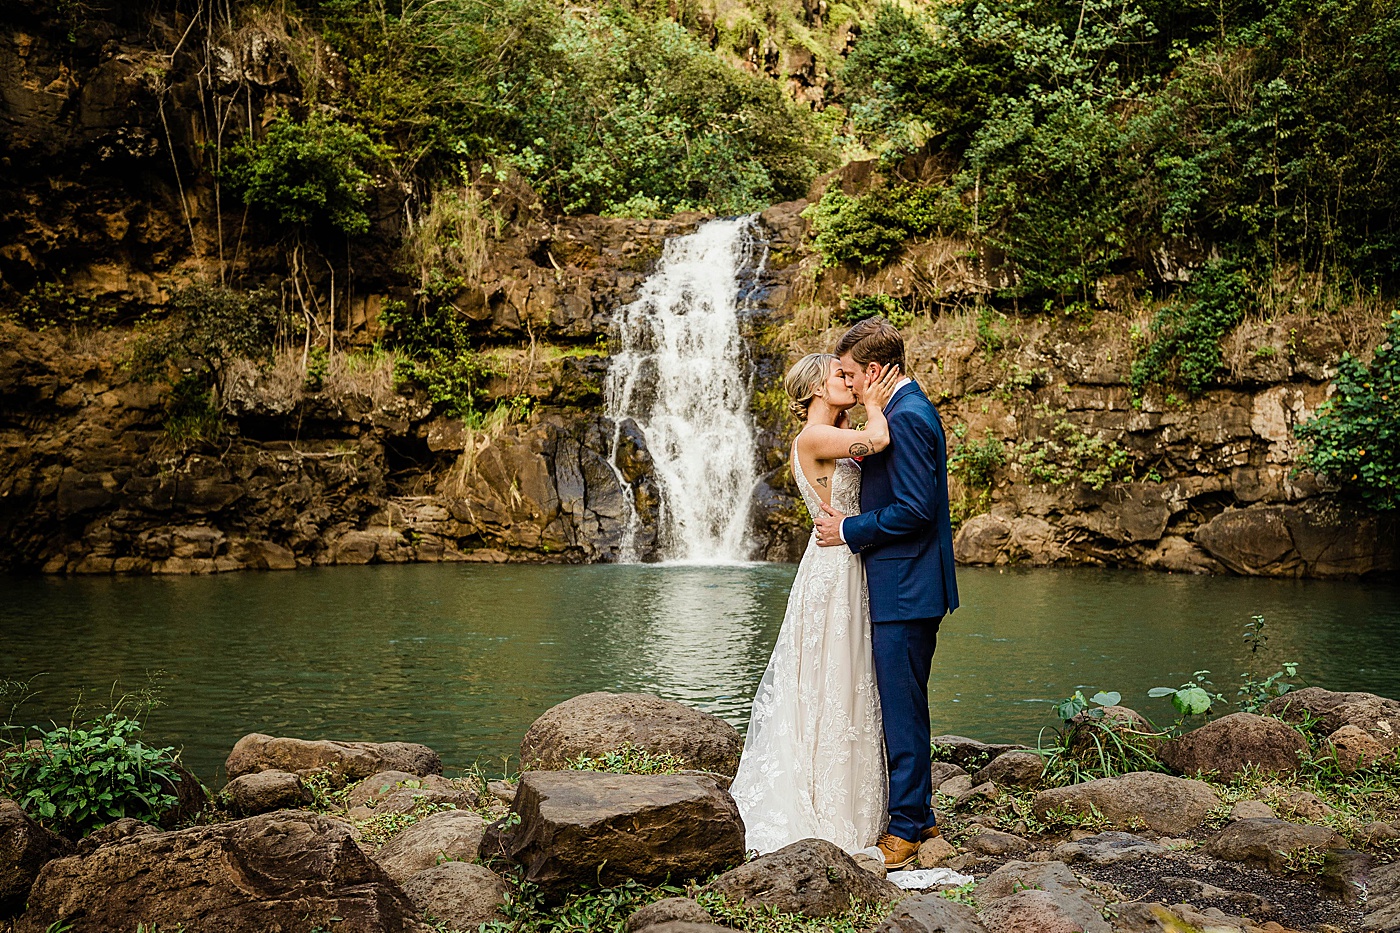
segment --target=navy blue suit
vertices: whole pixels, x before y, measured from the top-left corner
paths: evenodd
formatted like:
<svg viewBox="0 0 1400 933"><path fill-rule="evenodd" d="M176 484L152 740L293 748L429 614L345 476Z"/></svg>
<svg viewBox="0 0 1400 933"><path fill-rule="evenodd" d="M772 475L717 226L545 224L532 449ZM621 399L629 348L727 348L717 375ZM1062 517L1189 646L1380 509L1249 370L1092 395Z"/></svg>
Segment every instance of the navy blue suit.
<svg viewBox="0 0 1400 933"><path fill-rule="evenodd" d="M861 514L846 518L841 529L849 548L863 555L869 593L875 666L890 772L889 833L911 841L934 822L931 799L928 681L941 618L958 607L948 498L946 438L937 411L917 385L911 382L896 392L885 409L891 444L882 452L862 458Z"/></svg>

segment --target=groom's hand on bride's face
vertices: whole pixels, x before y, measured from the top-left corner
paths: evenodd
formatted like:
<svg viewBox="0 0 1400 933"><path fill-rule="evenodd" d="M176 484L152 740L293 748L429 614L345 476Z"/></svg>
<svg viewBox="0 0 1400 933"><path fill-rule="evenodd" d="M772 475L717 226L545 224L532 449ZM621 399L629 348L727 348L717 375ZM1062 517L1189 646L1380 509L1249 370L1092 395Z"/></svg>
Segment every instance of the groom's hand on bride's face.
<svg viewBox="0 0 1400 933"><path fill-rule="evenodd" d="M841 524L846 516L823 502L822 506L823 514L817 517L815 522L818 545L824 547L830 547L839 546L845 544L840 534Z"/></svg>

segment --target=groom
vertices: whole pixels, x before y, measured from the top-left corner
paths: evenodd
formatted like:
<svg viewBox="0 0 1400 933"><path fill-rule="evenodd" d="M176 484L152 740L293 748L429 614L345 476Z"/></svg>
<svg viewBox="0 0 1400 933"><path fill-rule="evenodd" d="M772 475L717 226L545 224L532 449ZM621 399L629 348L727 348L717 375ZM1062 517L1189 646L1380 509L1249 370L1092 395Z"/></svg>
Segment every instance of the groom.
<svg viewBox="0 0 1400 933"><path fill-rule="evenodd" d="M949 511L945 437L938 413L916 383L904 377L884 409L891 441L883 452L863 456L859 515L843 516L827 505L817 523L817 540L822 547L844 545L863 556L869 594L874 659L889 768L889 825L879 843L888 869L903 868L916 858L920 841L939 835L931 805L929 677L940 621L958 606ZM860 321L843 336L834 349L857 400L863 401L866 387L875 384L890 365L906 371L903 339L895 328L879 317Z"/></svg>

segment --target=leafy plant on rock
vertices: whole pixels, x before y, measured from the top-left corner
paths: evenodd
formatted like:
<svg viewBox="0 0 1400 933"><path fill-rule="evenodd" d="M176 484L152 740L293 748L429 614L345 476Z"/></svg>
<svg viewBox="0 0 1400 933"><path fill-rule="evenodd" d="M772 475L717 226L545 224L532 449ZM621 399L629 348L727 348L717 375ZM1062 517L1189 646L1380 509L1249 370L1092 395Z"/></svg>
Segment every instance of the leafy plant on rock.
<svg viewBox="0 0 1400 933"><path fill-rule="evenodd" d="M1236 704L1241 711L1255 713L1274 699L1290 692L1296 686L1284 679L1297 676L1299 665L1295 662L1283 662L1281 669L1260 679L1252 670L1242 674ZM1259 651L1266 645L1268 638L1264 616L1256 614L1245 627L1244 639L1250 645L1251 666Z"/></svg>
<svg viewBox="0 0 1400 933"><path fill-rule="evenodd" d="M1379 511L1400 510L1400 311L1394 312L1368 366L1349 354L1342 356L1334 382L1334 394L1319 410L1315 418L1297 427L1294 433L1308 445L1298 462L1299 466L1332 479L1358 496L1365 504Z"/></svg>
<svg viewBox="0 0 1400 933"><path fill-rule="evenodd" d="M1061 728L1050 730L1054 739L1046 742L1046 730L1042 730L1038 740L1037 753L1045 759L1042 781L1053 786L1060 786L1137 771L1165 771L1155 752L1156 743L1163 737L1161 732L1141 730L1135 721L1108 716L1105 708L1119 705L1122 697L1117 691L1100 691L1086 699L1082 690L1076 690L1074 694L1054 704L1055 713L1061 721Z"/></svg>
<svg viewBox="0 0 1400 933"><path fill-rule="evenodd" d="M1243 319L1249 294L1247 279L1239 269L1225 262L1213 262L1196 271L1190 284L1178 298L1161 309L1152 320L1152 341L1132 366L1131 383L1135 393L1140 393L1149 385L1175 381L1193 395L1198 395L1212 383L1222 364L1221 339Z"/></svg>
<svg viewBox="0 0 1400 933"><path fill-rule="evenodd" d="M1181 721L1196 716L1208 717L1215 707L1226 703L1222 694L1213 691L1213 684L1206 678L1210 671L1201 670L1193 673L1193 679L1175 688L1163 686L1151 688L1147 695L1151 698L1169 697L1173 707L1178 713Z"/></svg>

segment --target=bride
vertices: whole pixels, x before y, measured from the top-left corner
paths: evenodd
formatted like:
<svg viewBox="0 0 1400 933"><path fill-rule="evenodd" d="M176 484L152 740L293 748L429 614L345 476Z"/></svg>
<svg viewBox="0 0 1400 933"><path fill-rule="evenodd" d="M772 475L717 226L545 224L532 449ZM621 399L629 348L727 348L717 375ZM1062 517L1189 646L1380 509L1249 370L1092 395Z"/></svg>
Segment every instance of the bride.
<svg viewBox="0 0 1400 933"><path fill-rule="evenodd" d="M798 569L775 647L756 694L742 757L731 790L747 829L746 847L765 854L804 838L823 838L853 853L875 844L887 820L888 781L879 701L875 682L868 601L862 561L847 548L821 548L811 539ZM790 467L813 521L826 503L846 515L859 513L860 467L852 458L882 450L890 441L883 410L901 377L895 366L866 391L867 428L861 432L846 427L846 412L857 403L836 356L811 353L794 364L784 379L792 413L805 424L794 442Z"/></svg>

